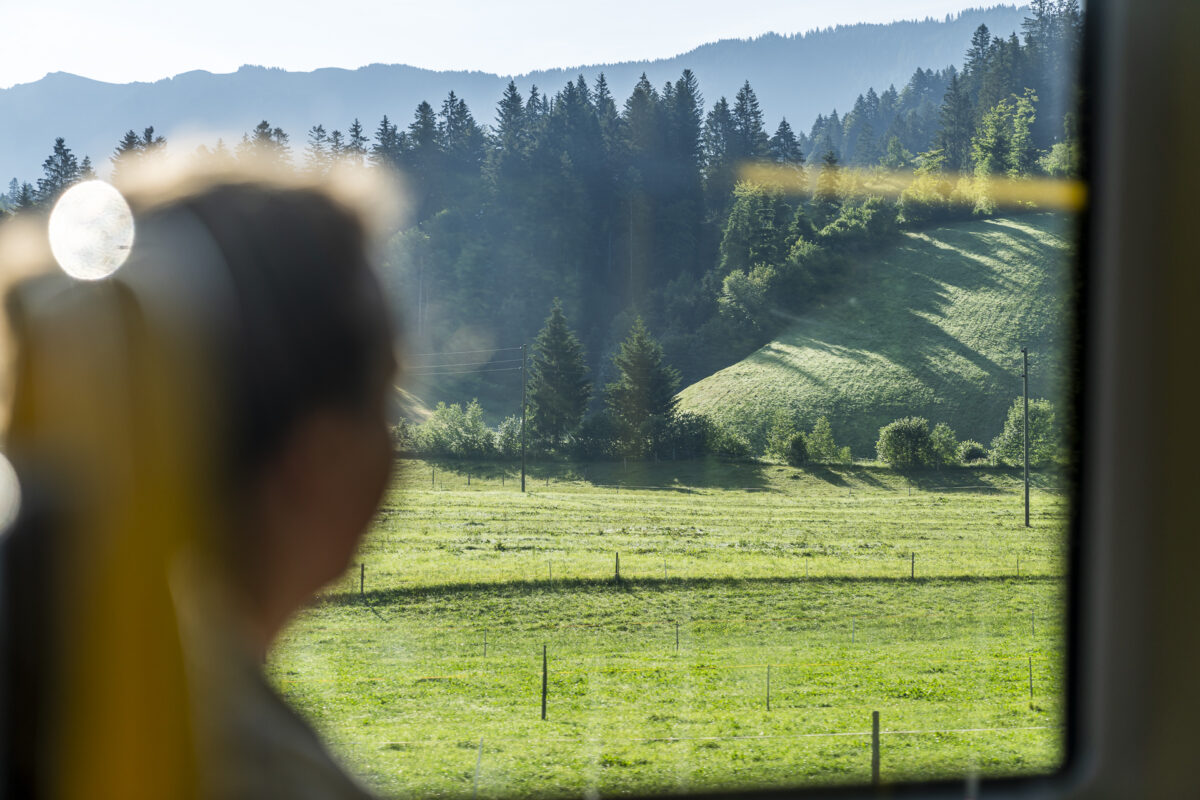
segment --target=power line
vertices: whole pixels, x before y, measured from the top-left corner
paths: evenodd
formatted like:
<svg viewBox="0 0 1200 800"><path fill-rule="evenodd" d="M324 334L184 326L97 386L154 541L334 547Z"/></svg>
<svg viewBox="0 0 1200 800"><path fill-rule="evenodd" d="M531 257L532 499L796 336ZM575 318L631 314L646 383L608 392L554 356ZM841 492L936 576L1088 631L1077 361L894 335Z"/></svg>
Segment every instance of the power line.
<svg viewBox="0 0 1200 800"><path fill-rule="evenodd" d="M435 369L464 367L494 365L509 363L518 363L522 360L518 358L473 362L466 362L442 364L429 364L415 365L410 369Z"/></svg>
<svg viewBox="0 0 1200 800"><path fill-rule="evenodd" d="M409 373L413 376L418 377L446 375L482 374L511 371L519 371L523 368L519 367L507 367L496 369L473 369L454 371L424 372L417 372Z"/></svg>
<svg viewBox="0 0 1200 800"><path fill-rule="evenodd" d="M458 351L450 351L420 354L411 354L411 357L428 357L446 355L453 355L498 352L521 350L523 348L519 347L493 348L476 350Z"/></svg>

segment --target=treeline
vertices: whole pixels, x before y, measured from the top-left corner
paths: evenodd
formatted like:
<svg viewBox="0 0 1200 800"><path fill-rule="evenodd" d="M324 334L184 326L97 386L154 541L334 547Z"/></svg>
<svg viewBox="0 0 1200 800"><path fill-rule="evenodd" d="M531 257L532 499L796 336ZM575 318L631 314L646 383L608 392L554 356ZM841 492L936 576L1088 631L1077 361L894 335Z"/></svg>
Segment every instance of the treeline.
<svg viewBox="0 0 1200 800"><path fill-rule="evenodd" d="M422 101L406 126L385 115L370 133L355 119L342 130L315 124L301 145L265 120L234 146L201 147L194 157L223 163L253 156L319 174L337 164L395 168L404 176L413 199L414 223L388 243L385 279L418 352L442 352L469 341L481 348L530 340L554 297L575 322L592 370L605 384L616 378L612 357L637 316L654 334L683 382L692 382L743 356L775 334L788 318L851 279L862 252L887 240L899 228L993 212L984 176L1073 175L1078 159L1072 113L1082 18L1076 0L1036 0L1019 36L996 37L982 25L975 33L961 69L918 70L903 89L867 90L846 115L820 115L805 133L783 119L771 134L753 88L747 81L733 98L707 103L691 70L658 88L643 77L620 102L602 75L591 85L581 77L552 94L510 83L496 106L494 125L481 125L463 100L451 92L438 107ZM64 188L91 173L59 138L36 185L12 182L5 205L20 211L48 205ZM510 390L482 371L439 376L420 391L430 399L496 398ZM111 157L114 174L167 146L149 127L141 135L130 129ZM776 187L739 181L740 169L754 163L775 166L792 180ZM905 171L916 179L899 197L874 179L889 171Z"/></svg>

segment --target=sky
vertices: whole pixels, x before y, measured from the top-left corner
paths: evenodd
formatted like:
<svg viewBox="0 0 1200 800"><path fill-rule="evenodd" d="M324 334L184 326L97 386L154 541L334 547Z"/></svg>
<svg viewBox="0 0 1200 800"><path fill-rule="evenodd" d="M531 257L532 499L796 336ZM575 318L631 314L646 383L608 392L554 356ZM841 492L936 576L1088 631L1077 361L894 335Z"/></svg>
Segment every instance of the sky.
<svg viewBox="0 0 1200 800"><path fill-rule="evenodd" d="M355 68L372 63L399 63L438 70L463 69L515 75L538 69L673 56L717 39L756 36L767 32L796 33L833 25L945 16L968 7L998 5L1004 0L695 0L688 2L655 2L651 0L474 0L265 0L187 0L0 0L0 88L38 80L48 72L64 71L107 82L151 81L196 69L229 73L246 63L302 71L325 67Z"/></svg>

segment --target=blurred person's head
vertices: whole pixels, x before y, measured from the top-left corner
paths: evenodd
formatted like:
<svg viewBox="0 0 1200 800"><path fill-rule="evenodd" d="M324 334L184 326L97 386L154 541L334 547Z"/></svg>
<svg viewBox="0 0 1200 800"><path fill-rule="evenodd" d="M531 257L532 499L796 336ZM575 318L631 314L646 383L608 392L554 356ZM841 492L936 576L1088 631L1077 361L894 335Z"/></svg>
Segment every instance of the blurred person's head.
<svg viewBox="0 0 1200 800"><path fill-rule="evenodd" d="M217 501L225 503L224 530L216 532L215 546L259 644L265 646L283 623L317 589L344 571L384 489L392 457L385 410L395 367L390 326L381 289L368 258L363 223L355 213L318 189L235 182L214 185L175 199L140 216L140 230L174 230L180 214L194 219L211 239L226 272L229 291L218 294L234 305L212 320L210 351L218 380L212 399L220 426L215 460Z"/></svg>

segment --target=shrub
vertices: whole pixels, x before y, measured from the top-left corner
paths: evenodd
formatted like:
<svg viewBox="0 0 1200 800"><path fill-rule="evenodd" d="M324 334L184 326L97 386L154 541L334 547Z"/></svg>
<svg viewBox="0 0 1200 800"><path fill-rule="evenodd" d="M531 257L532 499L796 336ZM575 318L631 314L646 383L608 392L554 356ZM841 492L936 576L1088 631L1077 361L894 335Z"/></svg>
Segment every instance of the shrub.
<svg viewBox="0 0 1200 800"><path fill-rule="evenodd" d="M793 416L787 409L777 408L774 412L766 436L766 455L786 461L790 458L791 444L797 433Z"/></svg>
<svg viewBox="0 0 1200 800"><path fill-rule="evenodd" d="M702 456L708 452L708 441L712 425L706 416L689 412L681 412L675 414L666 424L659 450L660 457L691 458Z"/></svg>
<svg viewBox="0 0 1200 800"><path fill-rule="evenodd" d="M598 460L615 456L619 432L617 424L610 414L605 411L586 417L578 430L571 436L567 450L575 458L586 460Z"/></svg>
<svg viewBox="0 0 1200 800"><path fill-rule="evenodd" d="M955 433L945 422L936 424L931 434L931 445L934 464L938 466L950 466L959 464L958 445Z"/></svg>
<svg viewBox="0 0 1200 800"><path fill-rule="evenodd" d="M503 458L510 459L519 457L521 449L521 421L518 416L512 415L503 420L497 430L495 440L497 453Z"/></svg>
<svg viewBox="0 0 1200 800"><path fill-rule="evenodd" d="M1043 466L1049 464L1057 457L1062 443L1062 438L1054 405L1045 399L1035 399L1029 401L1029 457L1031 466ZM1023 400L1017 397L1009 409L1002 432L991 444L998 460L1011 465L1023 464Z"/></svg>
<svg viewBox="0 0 1200 800"><path fill-rule="evenodd" d="M876 446L879 459L898 469L907 469L930 464L933 458L932 442L926 418L907 417L896 420L881 428L879 438Z"/></svg>
<svg viewBox="0 0 1200 800"><path fill-rule="evenodd" d="M959 462L963 464L970 464L989 460L989 451L981 444L973 440L965 440L959 444L958 455Z"/></svg>
<svg viewBox="0 0 1200 800"><path fill-rule="evenodd" d="M401 418L395 425L391 426L390 432L393 450L400 452L411 452L414 448L414 429L411 423L407 419Z"/></svg>
<svg viewBox="0 0 1200 800"><path fill-rule="evenodd" d="M786 460L789 465L795 467L800 467L805 465L808 460L808 451L805 434L800 433L796 433L792 437L788 445L786 456Z"/></svg>
<svg viewBox="0 0 1200 800"><path fill-rule="evenodd" d="M414 438L416 450L425 455L460 458L487 458L495 453L495 436L484 422L482 409L477 400L473 400L465 409L457 404L439 403L428 420L416 429Z"/></svg>
<svg viewBox="0 0 1200 800"><path fill-rule="evenodd" d="M714 426L710 433L709 444L709 453L727 460L740 461L751 459L751 446L745 437L734 431Z"/></svg>

